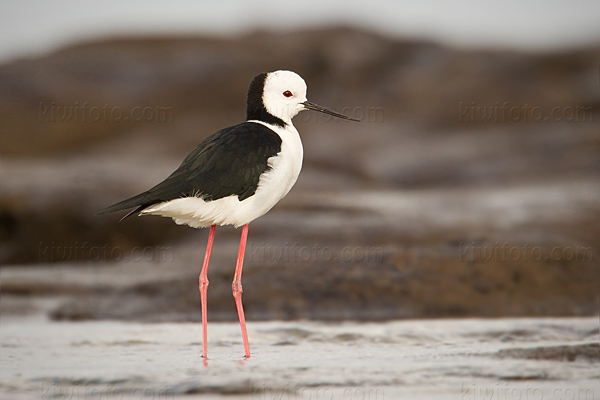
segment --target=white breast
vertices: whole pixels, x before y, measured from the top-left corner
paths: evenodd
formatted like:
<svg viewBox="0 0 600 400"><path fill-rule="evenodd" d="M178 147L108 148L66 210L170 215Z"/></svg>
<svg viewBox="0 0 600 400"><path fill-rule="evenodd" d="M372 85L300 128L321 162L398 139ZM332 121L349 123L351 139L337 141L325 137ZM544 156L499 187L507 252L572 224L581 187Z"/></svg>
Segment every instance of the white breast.
<svg viewBox="0 0 600 400"><path fill-rule="evenodd" d="M281 150L278 154L268 159L268 165L272 168L261 175L255 194L240 202L235 195L212 201L205 201L201 198L193 197L182 198L158 204L143 211L142 214L148 214L159 215L173 218L177 224L185 224L197 228L207 227L213 225L233 225L237 227L244 225L265 214L289 192L297 180L302 166L303 156L303 149L299 134L292 124L287 124L285 128L258 121L252 120L250 122L261 124L276 132L282 139Z"/></svg>

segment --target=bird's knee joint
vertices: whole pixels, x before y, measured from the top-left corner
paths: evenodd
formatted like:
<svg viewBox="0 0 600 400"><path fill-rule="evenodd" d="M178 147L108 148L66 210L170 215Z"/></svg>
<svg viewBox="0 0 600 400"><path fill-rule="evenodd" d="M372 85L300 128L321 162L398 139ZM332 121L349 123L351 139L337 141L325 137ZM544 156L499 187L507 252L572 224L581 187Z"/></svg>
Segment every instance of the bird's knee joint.
<svg viewBox="0 0 600 400"><path fill-rule="evenodd" d="M232 286L232 290L234 294L235 295L243 292L243 290L241 282L237 281L233 281Z"/></svg>
<svg viewBox="0 0 600 400"><path fill-rule="evenodd" d="M208 287L209 283L209 282L208 278L204 277L200 277L199 280L199 285L201 290L204 290Z"/></svg>

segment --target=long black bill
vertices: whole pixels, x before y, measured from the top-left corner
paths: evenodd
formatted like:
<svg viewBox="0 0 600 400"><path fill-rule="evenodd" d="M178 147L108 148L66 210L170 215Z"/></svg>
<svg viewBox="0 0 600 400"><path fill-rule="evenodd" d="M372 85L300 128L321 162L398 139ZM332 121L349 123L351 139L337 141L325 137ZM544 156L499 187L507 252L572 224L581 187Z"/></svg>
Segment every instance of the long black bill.
<svg viewBox="0 0 600 400"><path fill-rule="evenodd" d="M302 103L305 107L306 109L320 112L334 116L339 118L357 122L360 122L360 120L338 113L323 107L311 102L307 101L306 101Z"/></svg>

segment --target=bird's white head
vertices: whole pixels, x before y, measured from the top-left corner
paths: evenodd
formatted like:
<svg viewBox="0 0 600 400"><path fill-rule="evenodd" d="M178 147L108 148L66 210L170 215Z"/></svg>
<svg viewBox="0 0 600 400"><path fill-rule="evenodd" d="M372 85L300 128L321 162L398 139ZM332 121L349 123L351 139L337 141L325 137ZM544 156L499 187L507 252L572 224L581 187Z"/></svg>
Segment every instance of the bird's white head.
<svg viewBox="0 0 600 400"><path fill-rule="evenodd" d="M274 72L268 73L264 83L264 89L262 98L264 106L270 114L281 119L287 123L291 123L291 119L304 109L303 103L307 100L306 96L307 88L305 81L297 74L291 71L280 70Z"/></svg>
<svg viewBox="0 0 600 400"><path fill-rule="evenodd" d="M314 110L330 114L337 117L352 120L356 120L347 116L332 111L308 101L306 97L307 87L305 82L302 77L292 71L280 70L272 72L260 74L255 77L251 83L248 93L247 108L247 120L255 119L279 125L292 124L291 119L301 111L306 110Z"/></svg>

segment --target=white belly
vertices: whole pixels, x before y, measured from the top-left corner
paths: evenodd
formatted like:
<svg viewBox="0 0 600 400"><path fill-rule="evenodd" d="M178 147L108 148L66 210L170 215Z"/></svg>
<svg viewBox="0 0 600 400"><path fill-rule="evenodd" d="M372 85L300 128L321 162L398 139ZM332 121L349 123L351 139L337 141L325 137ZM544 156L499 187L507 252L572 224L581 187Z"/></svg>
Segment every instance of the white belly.
<svg viewBox="0 0 600 400"><path fill-rule="evenodd" d="M233 225L237 227L244 225L265 214L287 194L296 182L302 166L303 154L302 144L298 133L294 126L290 124L283 128L258 121L250 121L262 124L275 131L282 139L281 150L277 155L268 159L268 165L272 168L261 175L255 194L246 199L241 201L234 195L211 201L206 201L197 197L186 197L154 205L144 210L141 214L159 215L173 218L177 224L186 224L192 227L201 228L213 225Z"/></svg>

